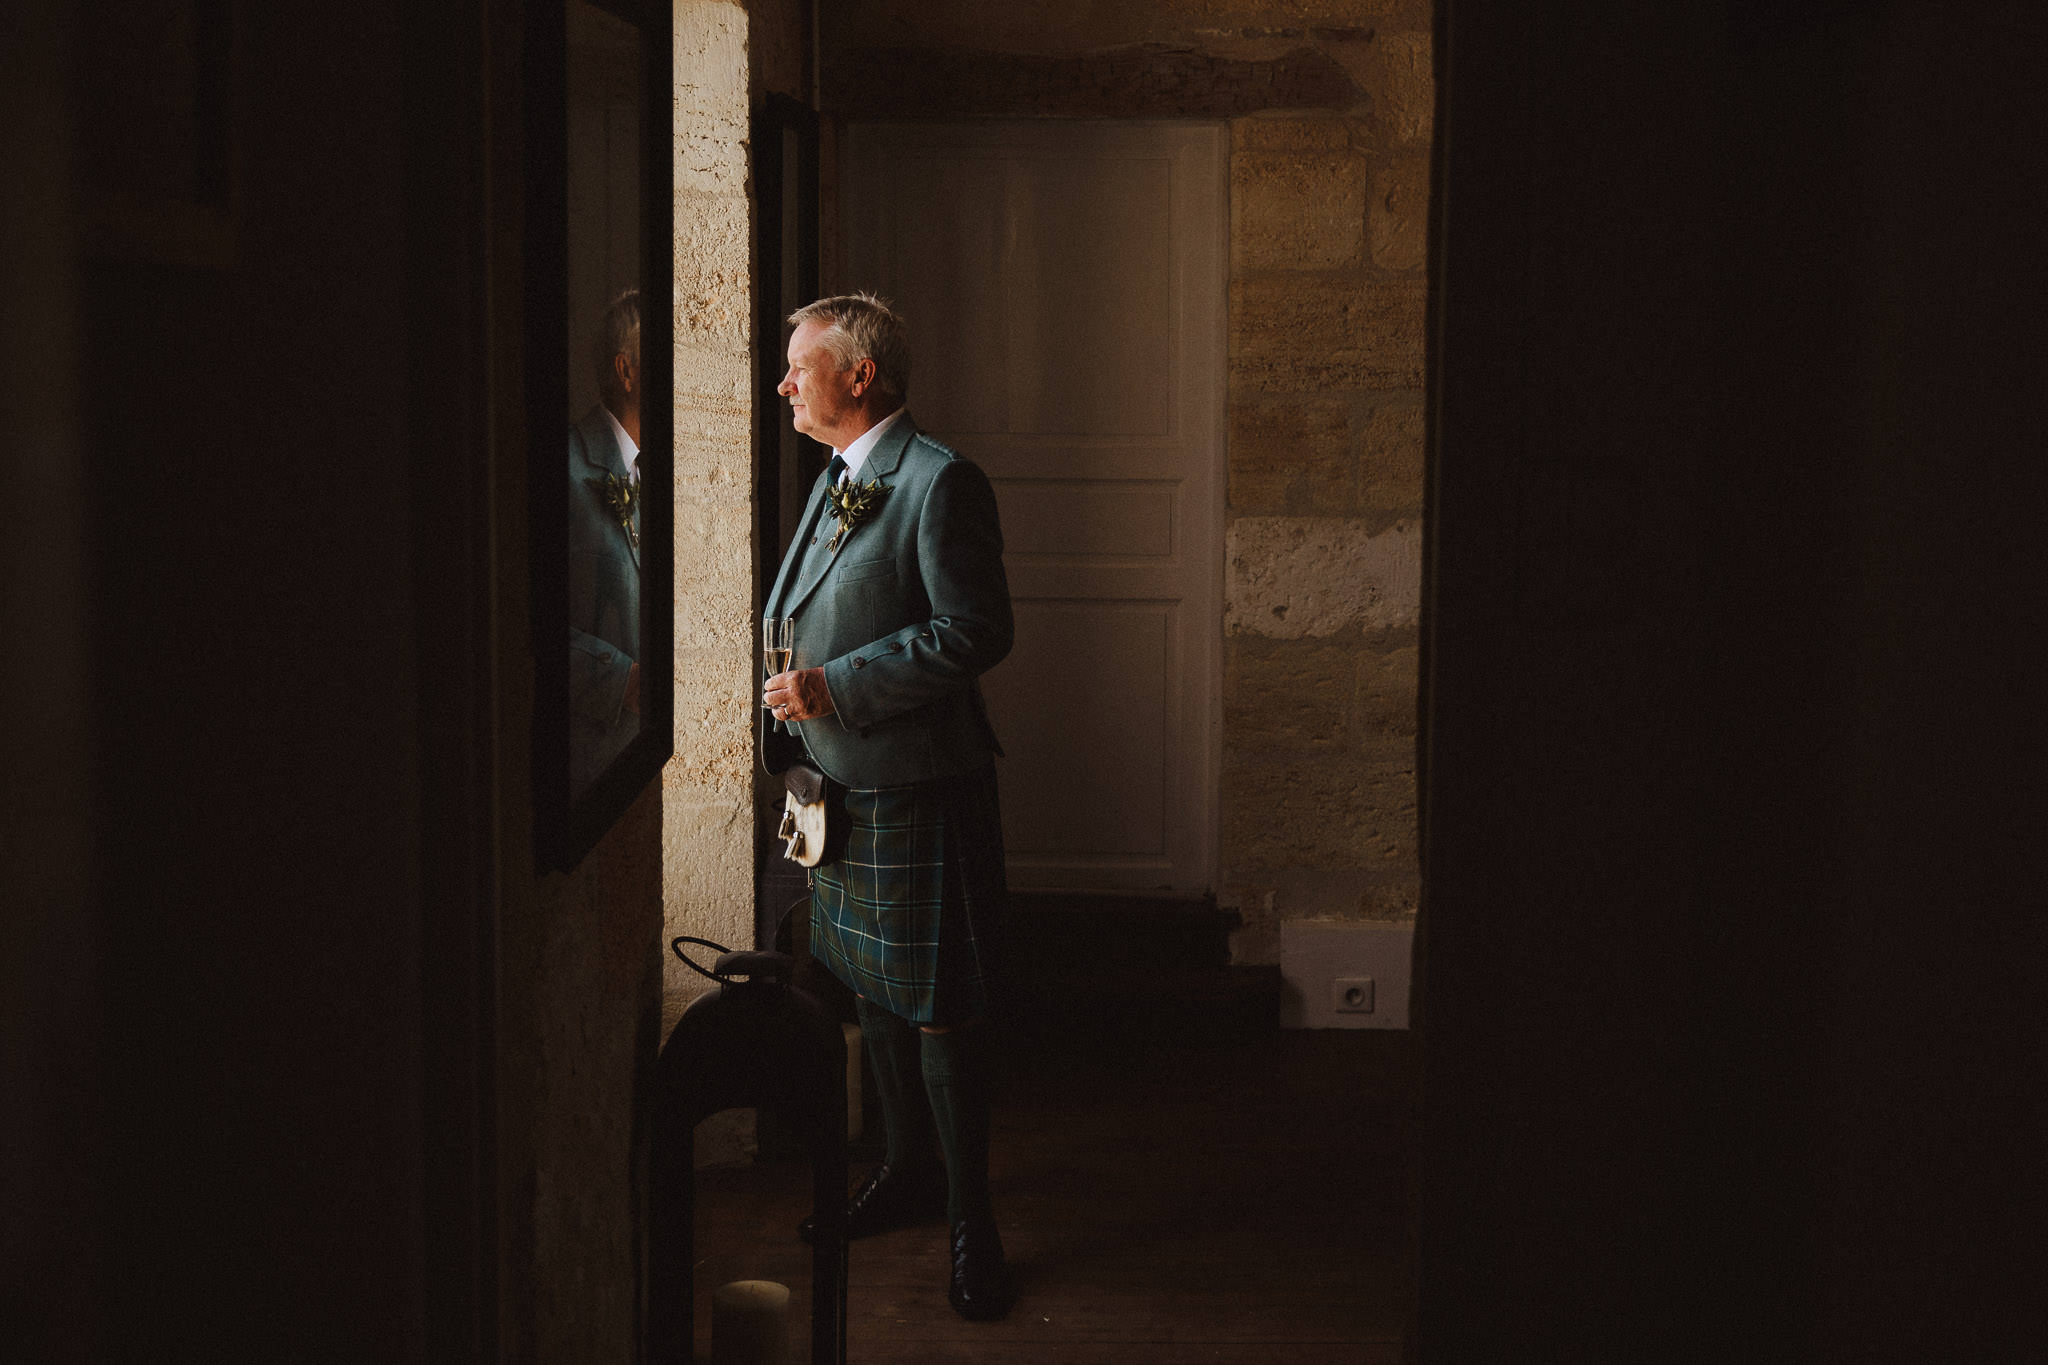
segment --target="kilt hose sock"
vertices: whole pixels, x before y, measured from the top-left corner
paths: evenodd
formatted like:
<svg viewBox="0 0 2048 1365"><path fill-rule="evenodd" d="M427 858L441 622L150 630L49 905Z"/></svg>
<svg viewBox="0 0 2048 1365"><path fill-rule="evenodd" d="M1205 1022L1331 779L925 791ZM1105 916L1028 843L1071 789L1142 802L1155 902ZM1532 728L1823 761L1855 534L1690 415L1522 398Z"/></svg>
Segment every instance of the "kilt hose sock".
<svg viewBox="0 0 2048 1365"><path fill-rule="evenodd" d="M988 1070L989 1048L985 1026L929 1033L863 997L856 1000L857 1014L874 1076L886 1134L885 1162L893 1171L909 1173L927 1169L942 1152L947 1176L948 1220L955 1225L969 1218L993 1219L988 1174L990 1127ZM916 1101L921 1087L934 1123L926 1122L927 1106ZM935 1123L940 1151L933 1151L932 1132Z"/></svg>
<svg viewBox="0 0 2048 1365"><path fill-rule="evenodd" d="M927 1092L948 1168L948 1223L957 1228L964 1220L993 1220L988 1173L990 1129L989 1090L987 1072L990 1060L985 1027L922 1033L922 1068Z"/></svg>
<svg viewBox="0 0 2048 1365"><path fill-rule="evenodd" d="M856 1014L875 1081L875 1091L882 1113L886 1138L885 1163L894 1171L908 1174L931 1168L938 1157L918 1094L923 1088L919 1056L920 1033L914 1025L862 996L856 999Z"/></svg>

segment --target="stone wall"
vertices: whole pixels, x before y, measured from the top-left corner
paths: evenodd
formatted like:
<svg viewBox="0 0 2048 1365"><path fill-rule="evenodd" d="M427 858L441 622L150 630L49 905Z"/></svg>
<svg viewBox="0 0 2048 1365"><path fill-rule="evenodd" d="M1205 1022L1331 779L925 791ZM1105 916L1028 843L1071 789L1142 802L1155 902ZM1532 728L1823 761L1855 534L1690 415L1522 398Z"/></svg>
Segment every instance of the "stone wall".
<svg viewBox="0 0 2048 1365"><path fill-rule="evenodd" d="M1232 130L1228 479L1220 896L1246 916L1233 948L1241 961L1277 961L1279 921L1304 916L1410 919L1418 896L1414 746L1423 473L1424 273L1433 105L1430 4L1423 0L1048 0L1032 5L958 4L935 0L856 0L822 11L820 84L827 113L843 118L1191 118L1227 120Z"/></svg>
<svg viewBox="0 0 2048 1365"><path fill-rule="evenodd" d="M1357 83L1360 100L1344 110L1269 110L1233 121L1229 475L1227 523L1221 893L1246 916L1235 949L1242 960L1275 961L1280 920L1305 916L1411 919L1418 899L1414 746L1422 532L1424 304L1432 98L1428 8L1383 6L1383 26L1310 32Z"/></svg>

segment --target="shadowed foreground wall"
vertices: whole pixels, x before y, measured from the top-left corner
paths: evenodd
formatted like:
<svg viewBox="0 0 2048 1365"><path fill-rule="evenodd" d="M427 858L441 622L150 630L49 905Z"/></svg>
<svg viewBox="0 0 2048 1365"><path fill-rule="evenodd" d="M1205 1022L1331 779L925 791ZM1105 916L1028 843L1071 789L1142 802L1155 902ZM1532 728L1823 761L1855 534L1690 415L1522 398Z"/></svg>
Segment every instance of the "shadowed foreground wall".
<svg viewBox="0 0 2048 1365"><path fill-rule="evenodd" d="M2044 622L2038 247L2019 172L2048 123L2032 57L2044 40L2039 10L2017 4L1658 8L1594 2L1533 7L1452 0L1448 27L1428 639L1421 1360L2020 1360L2038 1351L2034 1229L2021 1191L2037 1178L2042 728L2036 672L2018 659Z"/></svg>
<svg viewBox="0 0 2048 1365"><path fill-rule="evenodd" d="M145 214L116 234L83 233L79 217L134 161L66 158L87 131L138 127L156 97L190 98L169 62L162 84L100 81L95 59L148 60L178 29L128 28L114 6L29 3L4 22L11 138L6 233L6 481L9 559L5 817L7 932L7 1206L0 1356L13 1360L627 1360L635 1354L644 1098L662 1016L665 793L651 786L573 873L537 873L531 817L533 643L528 613L519 6L241 6L232 66L216 86L237 196L225 229L198 251ZM749 905L747 633L746 212L740 171L724 175L716 227L731 317L692 293L679 339L718 359L739 435L678 423L689 495L677 518L691 549L718 556L717 596L700 589L679 627L678 743L686 762L739 778L730 812L677 854L713 891L686 904L680 926L725 937ZM742 159L746 81L742 44L726 42L715 90L739 112L678 146ZM740 850L729 868L701 855L720 838Z"/></svg>
<svg viewBox="0 0 2048 1365"><path fill-rule="evenodd" d="M418 1358L424 1348L421 746L411 450L407 441L404 145L399 7L371 4L340 13L280 13L249 33L232 122L245 191L227 251L188 257L148 219L119 240L77 236L70 326L52 329L37 362L59 366L77 337L74 377L36 394L73 440L46 448L56 492L76 488L79 503L38 490L23 506L76 558L39 601L8 600L9 650L70 619L84 622L85 670L69 699L90 721L53 755L59 796L88 784L74 839L20 846L31 831L8 821L10 853L83 861L74 896L36 902L67 948L64 975L45 986L82 992L61 1039L72 1059L29 1113L74 1111L60 1159L6 1199L34 1227L39 1206L65 1210L0 1312L29 1342L0 1350L14 1359ZM9 207L70 233L109 177L107 162L80 159L68 184ZM43 103L7 134L63 146L84 127L64 89L43 87ZM100 6L77 6L77 62L117 32ZM93 1271L61 1315L40 1316L81 1260ZM9 733L42 722L10 708ZM135 106L114 101L98 114L130 118Z"/></svg>
<svg viewBox="0 0 2048 1365"><path fill-rule="evenodd" d="M60 1351L68 1333L86 1349L97 1284L97 1248L75 1231L95 1219L92 1185L81 1173L92 1149L93 1094L77 1078L94 1067L100 1022L99 944L92 904L90 775L82 759L89 735L89 633L81 578L86 561L86 484L80 452L76 298L77 251L68 220L72 175L69 121L46 115L68 97L71 16L52 4L24 4L0 18L0 127L42 127L43 136L0 138L0 177L11 199L0 219L0 625L8 640L0 655L0 902L0 1119L0 1202L0 1316L27 1350ZM40 214L15 213L13 198L50 207Z"/></svg>
<svg viewBox="0 0 2048 1365"><path fill-rule="evenodd" d="M1225 120L1232 137L1226 536L1219 895L1245 916L1232 948L1239 961L1277 961L1281 920L1306 916L1407 920L1417 900L1414 722L1421 557L1424 265L1433 98L1427 0L1220 0L1089 0L1031 5L962 5L933 0L861 0L821 11L823 107L842 119L1116 118Z"/></svg>

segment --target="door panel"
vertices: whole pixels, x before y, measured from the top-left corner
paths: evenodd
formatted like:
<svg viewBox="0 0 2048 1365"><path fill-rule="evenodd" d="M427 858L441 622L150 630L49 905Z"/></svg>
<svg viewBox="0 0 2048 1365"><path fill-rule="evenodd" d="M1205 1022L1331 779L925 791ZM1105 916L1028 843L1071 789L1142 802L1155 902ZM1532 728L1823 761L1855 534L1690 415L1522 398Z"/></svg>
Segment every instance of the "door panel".
<svg viewBox="0 0 2048 1365"><path fill-rule="evenodd" d="M920 423L989 472L1001 505L1019 631L1014 655L983 681L1009 757L1002 770L1012 883L1020 887L1205 890L1214 882L1220 634L1227 136L1220 126L1177 123L1052 122L1010 125L866 124L847 129L842 195L846 288L869 288L891 299L911 322L914 379L910 407Z"/></svg>
<svg viewBox="0 0 2048 1365"><path fill-rule="evenodd" d="M1167 873L1166 754L1171 731L1167 687L1175 608L1163 603L1023 600L1018 603L1018 649L1002 668L1033 682L1033 705L1009 705L998 715L1009 760L1003 773L1007 840L1012 856L1031 863L1078 854L1099 865L1128 869L1154 880ZM1032 778L1043 784L1019 791L1041 799L1015 799L1011 792ZM1121 699L1115 707L1100 704L1105 695Z"/></svg>

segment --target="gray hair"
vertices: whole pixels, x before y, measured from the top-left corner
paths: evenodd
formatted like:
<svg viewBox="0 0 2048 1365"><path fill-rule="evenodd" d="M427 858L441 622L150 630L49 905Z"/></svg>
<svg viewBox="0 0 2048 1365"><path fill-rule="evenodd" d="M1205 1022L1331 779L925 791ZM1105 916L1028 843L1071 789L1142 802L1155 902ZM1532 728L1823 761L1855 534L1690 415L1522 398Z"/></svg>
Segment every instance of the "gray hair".
<svg viewBox="0 0 2048 1365"><path fill-rule="evenodd" d="M600 393L612 393L617 387L613 358L621 354L629 355L637 369L640 361L640 342L641 320L638 288L626 288L612 299L606 309L594 340L593 355Z"/></svg>
<svg viewBox="0 0 2048 1365"><path fill-rule="evenodd" d="M866 291L821 299L796 310L787 320L792 329L813 321L827 324L819 343L831 354L842 372L863 359L873 360L876 370L875 386L884 394L905 400L912 371L907 324L885 301Z"/></svg>

